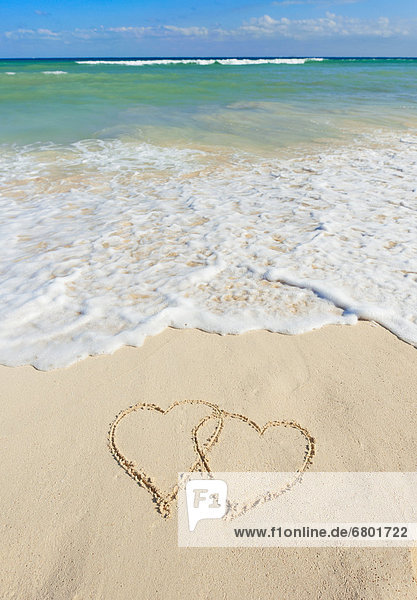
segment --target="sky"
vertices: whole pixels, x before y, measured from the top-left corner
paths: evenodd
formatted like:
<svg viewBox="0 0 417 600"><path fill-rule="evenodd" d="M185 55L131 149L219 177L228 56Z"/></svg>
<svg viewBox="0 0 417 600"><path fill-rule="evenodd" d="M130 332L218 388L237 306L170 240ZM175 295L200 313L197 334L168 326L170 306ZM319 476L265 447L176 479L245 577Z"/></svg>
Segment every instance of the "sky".
<svg viewBox="0 0 417 600"><path fill-rule="evenodd" d="M417 0L272 0L268 1L222 0L195 1L177 0L15 0L0 0L0 57L7 58L40 57L123 57L252 56L417 56Z"/></svg>

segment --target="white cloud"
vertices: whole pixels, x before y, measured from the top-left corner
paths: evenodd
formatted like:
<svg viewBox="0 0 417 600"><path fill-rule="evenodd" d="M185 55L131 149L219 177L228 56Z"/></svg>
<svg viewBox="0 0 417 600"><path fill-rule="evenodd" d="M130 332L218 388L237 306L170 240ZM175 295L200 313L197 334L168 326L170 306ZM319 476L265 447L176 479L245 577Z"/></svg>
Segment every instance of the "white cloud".
<svg viewBox="0 0 417 600"><path fill-rule="evenodd" d="M189 36L194 37L205 37L209 35L209 29L202 27L180 27L167 25L162 28L167 32L170 32L177 35L189 37Z"/></svg>
<svg viewBox="0 0 417 600"><path fill-rule="evenodd" d="M38 29L37 32L40 35L42 35L50 37L59 37L60 35L60 33L51 31L52 30L46 29Z"/></svg>
<svg viewBox="0 0 417 600"><path fill-rule="evenodd" d="M22 28L12 31L8 31L4 32L4 36L8 39L16 40L23 39L40 39L38 40L53 39L55 40L63 38L63 32L54 32L48 29L23 29Z"/></svg>
<svg viewBox="0 0 417 600"><path fill-rule="evenodd" d="M331 6L347 4L353 4L363 1L361 0L276 0L271 4L274 6L281 6L304 5L314 5L323 7L324 6Z"/></svg>
<svg viewBox="0 0 417 600"><path fill-rule="evenodd" d="M409 29L402 24L394 24L387 17L382 17L376 20L366 20L341 16L327 12L325 17L305 19L297 19L291 20L287 18L274 19L267 15L253 19L239 28L235 33L243 32L255 37L280 36L298 39L304 39L314 37L360 36L379 37L390 37L396 35L409 35Z"/></svg>
<svg viewBox="0 0 417 600"><path fill-rule="evenodd" d="M4 32L3 37L12 40L60 40L66 43L76 40L92 41L100 39L116 40L122 38L138 39L143 38L159 38L176 39L180 38L197 39L206 39L212 41L231 39L239 40L281 37L299 40L303 39L349 37L357 36L375 38L375 37L386 38L394 36L406 36L417 33L417 19L406 22L392 21L385 16L378 19L368 20L337 15L328 11L324 17L303 19L291 19L284 17L276 19L266 14L260 17L254 18L234 29L209 28L200 26L184 27L169 24L155 27L147 26L139 26L99 27L82 29L78 28L70 31L53 31L49 29L20 29ZM289 2L293 2L302 0L283 0Z"/></svg>

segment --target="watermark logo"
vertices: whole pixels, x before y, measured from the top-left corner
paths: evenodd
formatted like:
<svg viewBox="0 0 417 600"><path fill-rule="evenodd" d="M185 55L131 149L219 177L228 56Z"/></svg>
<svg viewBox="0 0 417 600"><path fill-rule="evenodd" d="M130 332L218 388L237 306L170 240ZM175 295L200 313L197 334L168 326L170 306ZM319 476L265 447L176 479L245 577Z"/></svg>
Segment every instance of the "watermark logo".
<svg viewBox="0 0 417 600"><path fill-rule="evenodd" d="M296 484L283 486L287 482L291 482L291 473L265 472L191 472L178 474L178 543L180 547L415 547L417 540L417 472L306 472ZM354 498L355 502L347 502L345 498ZM209 520L197 526L199 520Z"/></svg>
<svg viewBox="0 0 417 600"><path fill-rule="evenodd" d="M227 489L227 485L225 481L221 480L192 480L187 482L186 487L186 495L189 529L192 533L200 520L207 519L220 519L226 514Z"/></svg>

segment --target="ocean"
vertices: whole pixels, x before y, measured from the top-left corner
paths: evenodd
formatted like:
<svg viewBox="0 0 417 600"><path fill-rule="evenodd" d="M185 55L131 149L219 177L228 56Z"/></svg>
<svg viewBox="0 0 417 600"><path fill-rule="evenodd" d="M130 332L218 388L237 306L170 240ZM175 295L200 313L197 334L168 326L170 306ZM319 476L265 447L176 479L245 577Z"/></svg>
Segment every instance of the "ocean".
<svg viewBox="0 0 417 600"><path fill-rule="evenodd" d="M352 325L359 319L374 320L408 342L417 346L417 59L335 59L313 58L76 59L0 60L0 234L2 242L0 261L0 363L10 365L32 364L41 370L65 366L91 354L109 353L126 344L138 346L168 326L234 334L260 328L294 335L332 323Z"/></svg>

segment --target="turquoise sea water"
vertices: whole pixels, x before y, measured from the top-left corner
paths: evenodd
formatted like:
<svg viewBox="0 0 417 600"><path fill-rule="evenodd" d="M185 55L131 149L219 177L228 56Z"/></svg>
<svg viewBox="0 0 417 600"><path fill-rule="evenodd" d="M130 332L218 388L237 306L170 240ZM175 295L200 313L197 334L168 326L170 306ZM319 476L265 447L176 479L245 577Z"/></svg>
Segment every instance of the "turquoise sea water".
<svg viewBox="0 0 417 600"><path fill-rule="evenodd" d="M0 363L13 365L31 363L42 369L67 365L90 354L111 352L125 344L137 345L167 327L195 327L223 334L261 328L295 335L330 323L353 324L360 318L375 321L417 346L417 59L310 59L88 59L0 61Z"/></svg>
<svg viewBox="0 0 417 600"><path fill-rule="evenodd" d="M316 142L328 138L339 139L362 128L383 127L405 127L415 120L417 101L417 59L334 59L278 64L246 64L244 59L232 64L192 64L174 63L162 64L126 59L125 63L104 64L98 59L95 65L66 60L32 60L0 61L0 142L32 143L42 141L65 143L92 137L106 139L127 136L134 140L179 143L198 143L273 150L297 144Z"/></svg>

